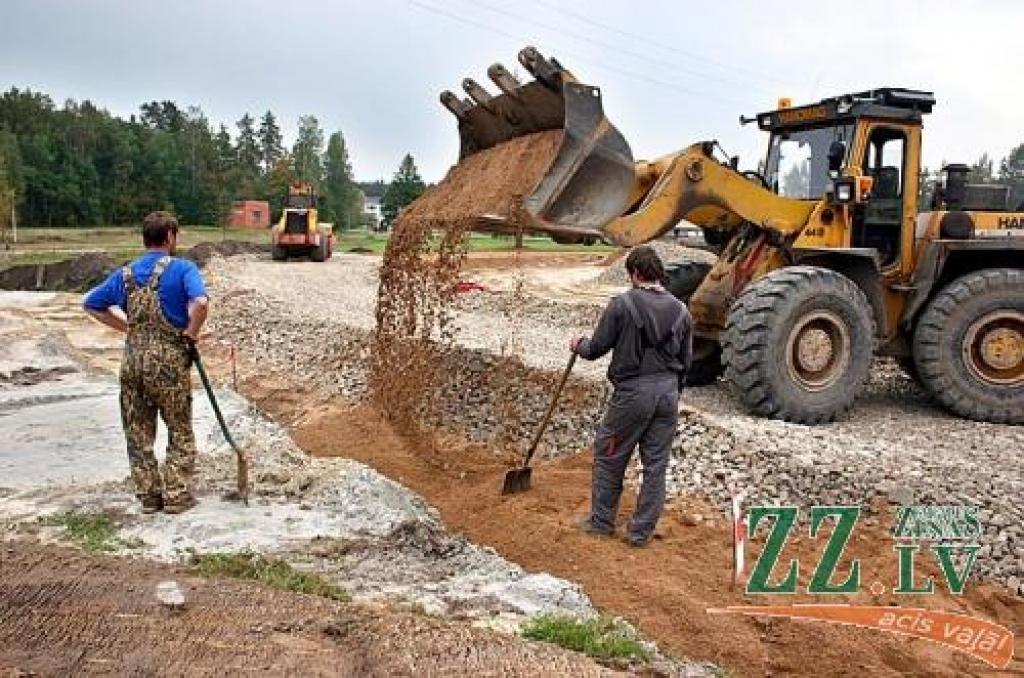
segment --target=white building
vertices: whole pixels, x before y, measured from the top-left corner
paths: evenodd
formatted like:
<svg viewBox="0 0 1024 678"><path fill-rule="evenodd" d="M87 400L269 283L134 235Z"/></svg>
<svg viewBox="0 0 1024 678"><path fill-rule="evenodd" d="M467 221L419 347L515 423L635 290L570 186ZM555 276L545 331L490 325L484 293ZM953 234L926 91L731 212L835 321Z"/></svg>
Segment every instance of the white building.
<svg viewBox="0 0 1024 678"><path fill-rule="evenodd" d="M383 219L381 208L381 198L377 197L365 197L363 203L363 213L367 218L370 223L370 227L374 229L379 229Z"/></svg>

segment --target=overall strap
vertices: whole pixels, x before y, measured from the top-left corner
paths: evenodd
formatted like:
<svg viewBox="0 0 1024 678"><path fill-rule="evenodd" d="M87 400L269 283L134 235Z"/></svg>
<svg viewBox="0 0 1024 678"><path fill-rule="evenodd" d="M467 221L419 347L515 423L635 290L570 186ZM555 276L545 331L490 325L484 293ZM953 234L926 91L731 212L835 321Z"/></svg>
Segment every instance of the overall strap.
<svg viewBox="0 0 1024 678"><path fill-rule="evenodd" d="M172 260L172 256L166 255L157 260L147 285L151 289L156 289L159 283L160 279Z"/></svg>
<svg viewBox="0 0 1024 678"><path fill-rule="evenodd" d="M130 263L123 266L122 271L123 281L127 292L133 291L137 287L132 271Z"/></svg>
<svg viewBox="0 0 1024 678"><path fill-rule="evenodd" d="M633 321L636 328L642 331L644 327L644 324L629 290L621 295L621 297Z"/></svg>

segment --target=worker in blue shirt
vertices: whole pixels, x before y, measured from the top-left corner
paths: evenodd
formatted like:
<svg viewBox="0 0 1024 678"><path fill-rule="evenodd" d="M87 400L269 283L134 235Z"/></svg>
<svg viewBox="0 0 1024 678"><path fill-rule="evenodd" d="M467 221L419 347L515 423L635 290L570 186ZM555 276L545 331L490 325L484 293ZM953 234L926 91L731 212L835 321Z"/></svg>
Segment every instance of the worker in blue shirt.
<svg viewBox="0 0 1024 678"><path fill-rule="evenodd" d="M86 312L101 323L127 335L120 375L120 406L132 479L144 513L163 512L177 514L192 508L196 502L189 486L193 476L196 452L191 409L191 357L189 343L197 340L208 313L208 297L201 274L193 262L174 257L179 228L177 221L169 212L159 211L150 214L144 219L142 233L146 254L112 273L105 281L86 295L84 305ZM162 477L153 451L158 413L163 419L168 431L168 446Z"/></svg>

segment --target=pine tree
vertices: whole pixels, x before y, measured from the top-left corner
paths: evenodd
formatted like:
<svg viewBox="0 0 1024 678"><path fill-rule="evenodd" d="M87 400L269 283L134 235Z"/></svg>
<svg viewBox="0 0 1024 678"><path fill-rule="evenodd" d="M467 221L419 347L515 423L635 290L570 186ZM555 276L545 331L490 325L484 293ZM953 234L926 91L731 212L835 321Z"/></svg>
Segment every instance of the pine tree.
<svg viewBox="0 0 1024 678"><path fill-rule="evenodd" d="M384 225L389 226L393 223L402 209L411 203L425 191L425 185L419 174L413 158L410 154L406 154L401 162L400 166L394 177L383 198L381 207Z"/></svg>
<svg viewBox="0 0 1024 678"><path fill-rule="evenodd" d="M271 213L275 216L280 215L289 185L297 179L293 169L290 156L284 155L269 170L266 177L266 196L271 205Z"/></svg>
<svg viewBox="0 0 1024 678"><path fill-rule="evenodd" d="M993 170L994 162L987 153L983 153L981 157L971 166L970 170L969 179L971 183L980 184L992 183L994 174Z"/></svg>
<svg viewBox="0 0 1024 678"><path fill-rule="evenodd" d="M1010 186L1011 190L1010 201L1010 208L1019 211L1024 211L1024 143L1012 149L1007 157L1003 159L1000 165L999 181Z"/></svg>
<svg viewBox="0 0 1024 678"><path fill-rule="evenodd" d="M324 135L315 116L307 115L299 117L298 133L292 152L292 164L298 179L311 184L318 191L323 178L323 169L321 161L321 155L324 149Z"/></svg>
<svg viewBox="0 0 1024 678"><path fill-rule="evenodd" d="M357 190L352 179L352 170L343 134L339 131L333 133L329 138L326 151L323 158L324 171L323 202L327 218L334 223L337 228L348 228L357 222L359 207L357 197Z"/></svg>
<svg viewBox="0 0 1024 678"><path fill-rule="evenodd" d="M268 110L262 117L258 134L262 168L264 173L269 173L272 169L285 154L281 131L272 112Z"/></svg>
<svg viewBox="0 0 1024 678"><path fill-rule="evenodd" d="M11 220L15 204L16 192L14 171L13 144L8 137L9 133L0 132L0 232L2 236L0 242L6 247L10 241L8 233L12 226Z"/></svg>
<svg viewBox="0 0 1024 678"><path fill-rule="evenodd" d="M258 184L261 173L261 151L259 147L252 117L247 112L236 124L238 131L236 145L238 176L238 189L241 193L240 197L250 197L257 194Z"/></svg>

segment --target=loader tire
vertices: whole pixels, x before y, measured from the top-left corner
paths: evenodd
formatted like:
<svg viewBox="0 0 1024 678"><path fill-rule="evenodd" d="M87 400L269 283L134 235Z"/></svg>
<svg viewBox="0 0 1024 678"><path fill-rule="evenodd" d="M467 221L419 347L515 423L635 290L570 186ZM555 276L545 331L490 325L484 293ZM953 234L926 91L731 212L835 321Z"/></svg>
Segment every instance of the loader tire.
<svg viewBox="0 0 1024 678"><path fill-rule="evenodd" d="M272 260L277 261L285 261L288 257L287 250L283 247L275 245L272 245L271 252Z"/></svg>
<svg viewBox="0 0 1024 678"><path fill-rule="evenodd" d="M913 354L924 387L944 406L957 415L979 421L1016 424L1024 424L1024 271L1016 269L989 269L964 275L943 288L929 303L919 321L914 333Z"/></svg>
<svg viewBox="0 0 1024 678"><path fill-rule="evenodd" d="M915 362L912 356L902 356L895 358L895 362L910 379L923 388L922 381Z"/></svg>
<svg viewBox="0 0 1024 678"><path fill-rule="evenodd" d="M758 415L804 424L818 424L832 421L846 413L866 380L872 363L875 340L875 327L870 304L862 291L848 278L832 270L807 266L796 266L775 271L752 283L743 291L732 306L723 337L723 359L726 366L726 379L745 406Z"/></svg>
<svg viewBox="0 0 1024 678"><path fill-rule="evenodd" d="M668 279L666 289L683 302L687 303L713 266L711 263L696 261L685 261L672 264L665 268Z"/></svg>
<svg viewBox="0 0 1024 678"><path fill-rule="evenodd" d="M327 245L326 240L322 238L319 245L312 248L311 247L310 256L313 262L324 262L327 257Z"/></svg>
<svg viewBox="0 0 1024 678"><path fill-rule="evenodd" d="M686 376L685 382L687 386L704 386L714 383L720 377L724 370L722 362L722 352L720 344L716 341L702 338L694 338L692 362Z"/></svg>

